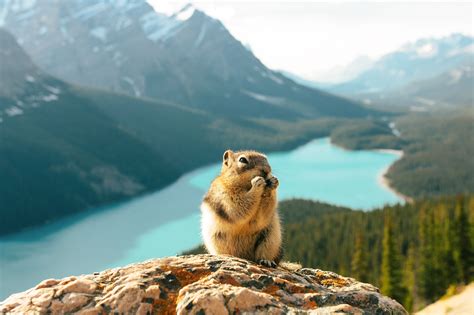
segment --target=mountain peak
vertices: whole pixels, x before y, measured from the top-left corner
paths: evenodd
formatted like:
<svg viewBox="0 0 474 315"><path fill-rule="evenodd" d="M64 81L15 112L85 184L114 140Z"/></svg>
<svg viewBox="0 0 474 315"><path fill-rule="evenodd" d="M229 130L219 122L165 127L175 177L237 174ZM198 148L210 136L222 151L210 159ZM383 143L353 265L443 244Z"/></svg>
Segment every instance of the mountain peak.
<svg viewBox="0 0 474 315"><path fill-rule="evenodd" d="M2 61L2 65L0 68L0 95L12 95L21 90L25 82L29 78L33 78L32 74L36 73L38 71L28 55L24 51L17 42L13 35L0 27L0 58Z"/></svg>
<svg viewBox="0 0 474 315"><path fill-rule="evenodd" d="M193 4L189 3L188 3L172 15L172 17L178 20L183 21L188 20L194 14L197 9L195 8Z"/></svg>

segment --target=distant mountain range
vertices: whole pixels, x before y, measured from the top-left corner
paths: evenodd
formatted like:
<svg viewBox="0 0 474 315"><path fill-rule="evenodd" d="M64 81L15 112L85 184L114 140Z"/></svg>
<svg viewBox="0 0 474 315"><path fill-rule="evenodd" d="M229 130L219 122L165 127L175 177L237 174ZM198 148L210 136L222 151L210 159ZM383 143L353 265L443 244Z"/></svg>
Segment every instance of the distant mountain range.
<svg viewBox="0 0 474 315"><path fill-rule="evenodd" d="M445 109L459 107L470 107L474 106L474 60L454 67L449 70L429 79L412 82L400 88L383 93L371 93L361 96L366 103L375 104L389 108L408 108L413 111L426 111L432 109Z"/></svg>
<svg viewBox="0 0 474 315"><path fill-rule="evenodd" d="M358 75L357 77L349 81L331 86L328 90L335 93L354 96L371 93L380 93L398 89L412 82L430 79L454 68L473 59L474 53L474 40L472 37L459 34L454 34L440 39L433 38L421 39L413 43L408 44L395 52L385 55L376 62L367 70Z"/></svg>
<svg viewBox="0 0 474 315"><path fill-rule="evenodd" d="M105 0L91 1L85 0L51 1L0 0L0 7L3 7L0 24L13 33L39 67L51 74L72 83L124 93L135 96L171 101L188 107L211 111L216 114L229 117L298 119L329 116L352 117L365 117L369 112L354 102L297 84L279 73L268 69L246 48L228 32L221 22L188 5L171 16L158 13L144 0L115 1Z"/></svg>

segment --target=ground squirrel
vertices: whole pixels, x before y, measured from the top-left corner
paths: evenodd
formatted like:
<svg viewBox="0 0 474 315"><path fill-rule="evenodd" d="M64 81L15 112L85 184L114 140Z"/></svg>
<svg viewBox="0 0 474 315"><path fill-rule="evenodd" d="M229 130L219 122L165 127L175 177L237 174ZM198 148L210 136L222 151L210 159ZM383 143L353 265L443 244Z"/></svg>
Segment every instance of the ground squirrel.
<svg viewBox="0 0 474 315"><path fill-rule="evenodd" d="M224 153L221 173L212 182L209 190L203 199L201 207L202 215L202 234L207 251L212 254L227 254L254 261L269 267L276 267L282 257L280 218L277 211L277 197L276 190L279 184L278 179L271 174L271 168L265 155L254 151L244 151L234 152L228 150Z"/></svg>

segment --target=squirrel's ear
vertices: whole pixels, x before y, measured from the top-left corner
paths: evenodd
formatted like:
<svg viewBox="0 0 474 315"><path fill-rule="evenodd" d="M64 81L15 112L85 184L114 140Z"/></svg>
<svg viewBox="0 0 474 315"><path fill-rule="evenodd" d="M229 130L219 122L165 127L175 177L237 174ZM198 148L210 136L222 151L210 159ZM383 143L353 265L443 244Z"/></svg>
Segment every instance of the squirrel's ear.
<svg viewBox="0 0 474 315"><path fill-rule="evenodd" d="M226 164L224 165L229 166L229 162L230 158L234 155L233 154L232 150L228 150L224 152L223 157L223 164Z"/></svg>

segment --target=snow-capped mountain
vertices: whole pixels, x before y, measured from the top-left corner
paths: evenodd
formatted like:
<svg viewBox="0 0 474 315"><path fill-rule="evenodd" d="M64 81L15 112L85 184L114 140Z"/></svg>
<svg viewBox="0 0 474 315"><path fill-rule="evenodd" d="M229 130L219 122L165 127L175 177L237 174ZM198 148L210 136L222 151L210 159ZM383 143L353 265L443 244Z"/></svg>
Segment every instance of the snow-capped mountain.
<svg viewBox="0 0 474 315"><path fill-rule="evenodd" d="M187 12L183 11L173 17L157 13L144 1L116 1L102 0L98 1L78 0L71 1L51 0L46 1L26 0L0 0L0 24L13 33L39 66L50 73L71 82L100 87L128 93L137 96L144 95L145 83L141 73L149 69L150 63L156 62L159 69L159 58L148 59L151 54L160 54L159 42L164 41L178 31L184 21L179 20Z"/></svg>
<svg viewBox="0 0 474 315"><path fill-rule="evenodd" d="M336 85L329 89L330 91L349 95L355 95L369 93L378 93L399 88L413 81L425 80L436 76L474 57L474 40L472 37L459 34L454 34L450 36L442 38L433 38L421 39L413 43L407 44L397 51L384 56L377 61L373 66L350 81Z"/></svg>
<svg viewBox="0 0 474 315"><path fill-rule="evenodd" d="M100 0L96 1L80 0L61 1L57 0L40 1L30 0L0 0L0 23L15 35L37 65L55 76L70 82L129 94L134 96L161 99L227 116L295 118L300 117L341 116L366 116L370 112L355 103L317 90L302 86L278 73L267 68L256 57L228 32L221 22L208 16L190 5L170 16L155 12L145 0Z"/></svg>
<svg viewBox="0 0 474 315"><path fill-rule="evenodd" d="M366 95L365 100L371 103L394 108L407 108L413 111L425 111L450 108L463 106L466 107L474 107L474 62L468 61L444 72L441 74L429 79L412 82L396 90L393 90L388 93L382 93Z"/></svg>

